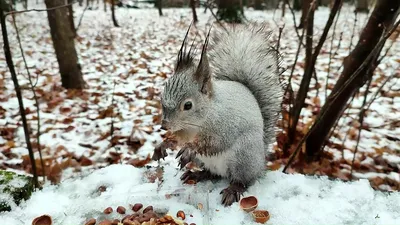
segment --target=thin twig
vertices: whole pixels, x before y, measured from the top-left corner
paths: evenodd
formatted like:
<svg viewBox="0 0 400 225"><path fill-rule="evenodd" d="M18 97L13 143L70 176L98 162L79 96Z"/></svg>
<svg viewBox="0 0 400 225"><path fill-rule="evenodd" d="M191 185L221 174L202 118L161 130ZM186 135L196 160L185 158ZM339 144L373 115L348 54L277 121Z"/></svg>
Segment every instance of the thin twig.
<svg viewBox="0 0 400 225"><path fill-rule="evenodd" d="M76 32L77 32L80 26L83 19L85 13L88 8L88 5L86 5L82 13L77 26L76 28Z"/></svg>
<svg viewBox="0 0 400 225"><path fill-rule="evenodd" d="M297 28L296 22L296 18L294 10L292 6L290 5L289 0L285 0L286 4L287 4L292 15L294 25L294 29L299 40L302 46L305 47L305 45L302 41L303 38L300 35Z"/></svg>
<svg viewBox="0 0 400 225"><path fill-rule="evenodd" d="M340 93L342 93L359 74L366 66L370 64L371 59L377 55L378 51L385 42L388 37L392 34L400 23L399 19L392 27L381 39L367 57L366 59L350 77L338 91L337 93L332 96L331 95L332 101L330 102L334 102L338 97ZM330 107L327 107L323 110L321 110L320 115L313 124L307 133L301 140L295 150L291 155L289 158L288 162L285 166L282 172L286 172L287 168L290 166L294 159L297 155L303 144L310 135L315 128L320 122L327 112L329 108Z"/></svg>
<svg viewBox="0 0 400 225"><path fill-rule="evenodd" d="M116 149L115 146L113 139L114 129L114 108L118 108L114 106L114 99L115 93L116 81L114 80L113 90L112 95L112 99L110 107L112 107L112 111L113 111L111 115L111 121L110 130L110 134L111 146L115 148L116 151L119 155L119 151L117 147ZM120 164L122 164L122 160L123 159L119 158Z"/></svg>
<svg viewBox="0 0 400 225"><path fill-rule="evenodd" d="M75 2L72 2L68 4L63 5L55 7L43 9L32 9L17 11L10 11L12 12L5 13L5 17L9 16L8 15L24 13L29 12L35 11L36 12L50 11L53 10L65 7L72 5L76 3L78 3L78 1L73 1Z"/></svg>
<svg viewBox="0 0 400 225"><path fill-rule="evenodd" d="M333 26L331 42L330 44L329 59L328 65L327 74L325 85L325 99L326 99L328 95L327 94L329 79L330 72L332 60L332 56L335 56L335 54L332 54L334 40L336 28L340 16L340 12L342 11L339 11L334 24ZM341 38L339 39L339 43L337 49L338 50L340 48Z"/></svg>
<svg viewBox="0 0 400 225"><path fill-rule="evenodd" d="M10 71L12 80L14 84L16 94L18 99L20 115L22 120L24 132L25 139L27 146L31 163L34 180L33 181L35 188L39 188L39 184L38 180L36 164L32 147L30 139L28 125L25 112L25 107L24 107L22 94L20 86L18 82L17 74L16 74L12 57L8 37L6 23L6 18L2 7L0 7L0 21L2 30L3 40L3 47L6 59L6 61Z"/></svg>
<svg viewBox="0 0 400 225"><path fill-rule="evenodd" d="M37 137L36 135L37 141L37 146L38 144L37 151L38 149L43 174L43 179L45 182L46 178L46 173L45 169L41 150L40 139L40 134L41 136L40 129L41 128L40 121L40 108L38 98L36 94L35 87L35 86L32 81L32 79L27 63L21 41L18 27L17 26L15 18L13 19L13 23L16 33L16 35L19 46L25 67L26 70L28 75L28 80L30 84L32 93L33 93L34 99L36 106L37 126Z"/></svg>
<svg viewBox="0 0 400 225"><path fill-rule="evenodd" d="M361 136L362 127L366 110L367 110L365 107L369 90L370 86L372 82L372 76L370 76L368 81L362 105L360 109L359 118L359 125L357 139L353 157L351 165L350 175L351 175L350 179L352 179L353 169L353 167L356 155L358 151L358 148ZM372 74L372 71L368 72Z"/></svg>

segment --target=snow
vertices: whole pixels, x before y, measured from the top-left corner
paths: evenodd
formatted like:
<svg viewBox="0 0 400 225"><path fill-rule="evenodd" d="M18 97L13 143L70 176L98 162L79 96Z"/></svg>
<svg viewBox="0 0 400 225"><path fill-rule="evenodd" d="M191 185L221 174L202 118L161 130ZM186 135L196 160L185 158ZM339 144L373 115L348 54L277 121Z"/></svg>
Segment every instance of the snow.
<svg viewBox="0 0 400 225"><path fill-rule="evenodd" d="M86 10L75 44L85 79L89 86L82 94L74 97L60 87L60 78L52 44L45 12L20 14L16 17L20 30L22 42L34 81L38 79L36 90L39 94L41 125L41 140L43 155L47 158L54 158L59 162L71 156L76 160L85 155L94 165L82 166L78 171L68 167L63 173L61 184L57 186L46 184L44 189L33 194L32 198L18 207L13 205L13 211L0 214L0 225L30 224L32 219L43 214L51 214L56 224L79 224L91 217L98 217L106 207L128 206L138 201L158 207L167 207L173 216L179 208L187 210L193 215L192 221L198 224L251 224L251 216L241 211L236 203L231 207L225 208L221 206L219 192L228 185L226 181L201 183L196 186L181 185L179 178L181 173L176 168L175 152L168 151L170 156L160 162L164 169L163 182L148 183L144 177L145 168L139 169L129 165L112 165L102 169L95 169L109 164L112 153L120 153L122 164L133 158L144 158L152 154L155 144L161 140L160 126L153 122L154 116L159 114L157 96L165 80L173 72L173 61L191 18L191 9L163 9L165 17L159 18L155 8L133 10L117 9L117 18L121 27L113 28L110 12L104 13L101 6L98 10ZM259 208L268 210L271 215L270 224L400 224L399 193L384 194L373 190L366 179L389 178L395 185L379 185L380 189L391 191L400 184L399 165L400 159L399 128L388 124L399 119L400 97L393 97L400 86L400 79L391 79L381 91L388 96L378 96L366 115L361 134L361 139L355 159L367 167L374 164L374 159L380 156L387 162L396 166L381 173L381 165L375 173L354 169L354 176L363 180L351 182L331 181L323 177L284 174L278 171L269 172L244 195L255 195L259 200ZM22 166L22 156L27 155L14 89L5 61L0 59L0 97L1 107L0 128L12 129L12 136L0 136L0 166L14 165L7 170L21 172L27 169ZM328 84L333 84L342 70L342 60L350 51L349 46L356 44L359 32L366 20L366 14L358 14L355 37L350 44L350 32L353 28L354 15L351 8L345 7L341 13L335 35L336 39L343 34L343 41L335 40L331 49L330 42L333 32L329 34L316 63L316 70L320 84L326 82L330 50L337 53L333 55ZM280 19L280 11L265 12L245 10L249 19L268 22L269 27L273 32L273 39L277 36L276 27L285 24L280 45L287 77L293 64L298 42L290 13L286 10L286 18ZM330 140L342 147L335 148L327 146L326 151L334 154L334 160L352 161L356 144L355 139L359 124L355 123L363 98L364 87L348 109L349 115L340 120L336 135ZM398 71L400 45L394 43L392 49L377 68L370 95L376 91L384 78ZM14 30L9 22L9 36L20 84L28 84L27 76L17 44ZM37 131L36 107L30 90L24 88L24 105L33 112L27 115L32 133L32 141ZM106 136L110 131L111 117L99 118L100 113L110 107L113 92L117 116L113 118L115 131L113 135L122 137L114 147L110 145L111 138ZM315 14L315 41L320 36L329 13L329 8L320 7ZM306 123L316 118L311 108L317 105L314 100L318 91L314 89L309 92L307 102L311 106L303 109L301 121ZM212 14L198 10L199 23L194 30L199 32L200 40L213 20ZM296 92L303 72L304 49L302 49L294 71L293 86ZM165 193L171 193L184 188L179 199L163 200ZM129 146L126 142L130 136L144 142L138 148ZM198 211L194 201L203 201L208 211ZM83 11L83 7L74 6L76 22ZM326 99L324 84L318 97L323 105ZM96 191L100 185L108 185L107 191L97 196ZM343 171L350 171L350 164L341 164ZM149 87L154 88L154 99L150 97ZM158 162L151 162L146 165L155 168ZM349 127L352 135L344 141ZM189 195L193 201L186 203ZM300 14L296 12L296 19L300 19ZM311 87L316 86L313 78ZM44 5L34 6L43 9ZM9 147L11 141L15 146ZM36 77L36 70L40 76Z"/></svg>
<svg viewBox="0 0 400 225"><path fill-rule="evenodd" d="M164 180L159 187L158 182L150 183L143 179L146 169L141 169L128 165L112 165L78 178L66 180L58 186L47 185L40 191L35 192L30 199L19 206L13 206L13 211L0 214L1 225L9 225L30 224L34 218L43 214L48 214L53 218L54 224L81 224L89 218L105 218L102 212L105 208L123 206L128 208L130 204L141 202L146 206L150 204L157 210L161 210L175 216L178 210L183 210L188 215L192 213L193 217L187 216L186 222L200 224L256 224L250 215L241 210L237 202L230 207L223 207L220 203L221 197L219 193L228 183L224 180L213 183L209 181L195 185L181 185L179 178L182 172L172 167L165 167ZM400 224L400 193L384 193L373 190L366 179L352 182L332 181L325 177L306 176L297 174L293 175L285 174L279 171L269 171L243 195L255 195L259 200L258 209L268 210L271 216L268 224L365 224L386 224ZM179 193L179 196L166 199L164 194ZM107 186L106 191L99 194L96 189L101 186ZM201 211L197 207L197 203L202 203L204 207ZM114 212L112 218L123 217Z"/></svg>

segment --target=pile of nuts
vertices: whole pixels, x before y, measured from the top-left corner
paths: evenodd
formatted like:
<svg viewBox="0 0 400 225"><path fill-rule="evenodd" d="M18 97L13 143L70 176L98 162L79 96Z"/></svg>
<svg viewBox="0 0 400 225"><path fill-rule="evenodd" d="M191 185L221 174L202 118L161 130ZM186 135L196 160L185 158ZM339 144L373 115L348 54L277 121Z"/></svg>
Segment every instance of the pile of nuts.
<svg viewBox="0 0 400 225"><path fill-rule="evenodd" d="M177 212L176 218L175 218L168 214L160 216L155 212L153 210L153 206L148 206L142 210L144 204L138 203L130 206L134 214L129 214L124 217L121 220L117 219L111 220L106 219L97 223L96 219L93 218L86 221L85 225L145 225L189 225L184 221L186 217L185 213L181 210ZM122 205L116 208L116 212L122 215L126 215L126 210ZM110 214L114 211L110 206L103 211L104 214ZM192 223L190 225L197 225Z"/></svg>

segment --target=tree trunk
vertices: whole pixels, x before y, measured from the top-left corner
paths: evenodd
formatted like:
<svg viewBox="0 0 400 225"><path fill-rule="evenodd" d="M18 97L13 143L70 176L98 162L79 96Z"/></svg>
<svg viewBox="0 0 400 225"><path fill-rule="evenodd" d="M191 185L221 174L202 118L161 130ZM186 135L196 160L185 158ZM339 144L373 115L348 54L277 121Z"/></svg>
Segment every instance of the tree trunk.
<svg viewBox="0 0 400 225"><path fill-rule="evenodd" d="M193 19L194 23L197 23L198 21L196 10L195 0L190 0L190 6L192 10L193 15Z"/></svg>
<svg viewBox="0 0 400 225"><path fill-rule="evenodd" d="M302 6L302 13L299 26L296 28L300 29L304 28L305 22L307 18L306 18L311 4L313 0L303 0L302 4L301 8Z"/></svg>
<svg viewBox="0 0 400 225"><path fill-rule="evenodd" d="M104 6L104 12L107 12L107 1L105 0L103 0Z"/></svg>
<svg viewBox="0 0 400 225"><path fill-rule="evenodd" d="M76 37L76 31L74 19L73 8L71 3L73 3L73 0L68 0L68 4L71 4L68 6L68 10L69 22L71 26L71 29L73 33L74 37Z"/></svg>
<svg viewBox="0 0 400 225"><path fill-rule="evenodd" d="M341 75L334 87L326 102L322 108L321 113L317 116L316 121L321 120L310 132L310 135L306 142L306 151L309 158L318 155L330 131L343 112L348 101L360 87L361 88L367 79L367 74L368 66L362 68L361 72L355 73L363 63L367 63L367 65L372 65L372 69L377 66L376 57L367 62L368 57L373 50L377 45L382 36L384 29L389 29L392 25L398 15L400 5L400 1L388 0L379 0L367 23L360 36L359 41L355 48L345 59L343 63L344 67ZM355 79L350 80L354 73ZM349 81L349 86L344 84ZM378 52L379 53L382 47L381 46Z"/></svg>
<svg viewBox="0 0 400 225"><path fill-rule="evenodd" d="M218 20L223 20L229 23L240 23L244 20L243 8L240 0L220 0L218 1L217 2L218 6L217 17Z"/></svg>
<svg viewBox="0 0 400 225"><path fill-rule="evenodd" d="M363 12L368 13L369 11L369 4L368 0L357 0L356 2L356 6L355 11L358 12ZM392 1L396 1L398 0L394 0Z"/></svg>
<svg viewBox="0 0 400 225"><path fill-rule="evenodd" d="M111 3L112 19L113 23L115 27L119 27L119 25L116 19L115 12L115 0L112 0Z"/></svg>
<svg viewBox="0 0 400 225"><path fill-rule="evenodd" d="M159 16L163 16L162 9L162 0L156 0L157 8L158 8Z"/></svg>
<svg viewBox="0 0 400 225"><path fill-rule="evenodd" d="M254 9L257 10L262 10L263 9L263 5L262 7L263 0L255 0L254 3Z"/></svg>
<svg viewBox="0 0 400 225"><path fill-rule="evenodd" d="M293 0L293 9L297 11L299 11L303 8L302 7L301 5L302 5L300 0Z"/></svg>
<svg viewBox="0 0 400 225"><path fill-rule="evenodd" d="M62 7L57 9L47 11L48 18L53 44L57 58L57 59L62 80L62 87L69 89L80 89L84 88L85 84L82 75L80 66L78 62L77 52L76 52L74 44L74 37L69 20L67 7ZM64 5L64 0L45 0L46 7L49 8L58 7Z"/></svg>

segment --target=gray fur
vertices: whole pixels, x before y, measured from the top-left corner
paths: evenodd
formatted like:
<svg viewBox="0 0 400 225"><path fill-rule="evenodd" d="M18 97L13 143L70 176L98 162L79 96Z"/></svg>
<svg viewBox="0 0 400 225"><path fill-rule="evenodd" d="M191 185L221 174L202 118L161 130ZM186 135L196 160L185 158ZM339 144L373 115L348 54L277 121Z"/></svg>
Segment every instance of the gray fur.
<svg viewBox="0 0 400 225"><path fill-rule="evenodd" d="M262 173L265 169L265 151L269 146L274 135L274 127L278 115L282 93L281 87L278 80L278 59L277 52L268 44L268 35L262 26L247 26L231 28L228 32L224 31L217 32L211 38L210 60L207 59L207 53L204 47L200 62L195 63L194 58L189 56L181 48L180 59L190 59L188 63L176 63L182 65L166 83L161 98L163 109L163 120L167 122L169 129L174 132L191 133L197 135L198 142L192 143L190 147L197 157L211 173L228 178L232 182L238 182L247 186L252 184ZM187 111L183 110L183 106L188 99L192 100L193 108Z"/></svg>

